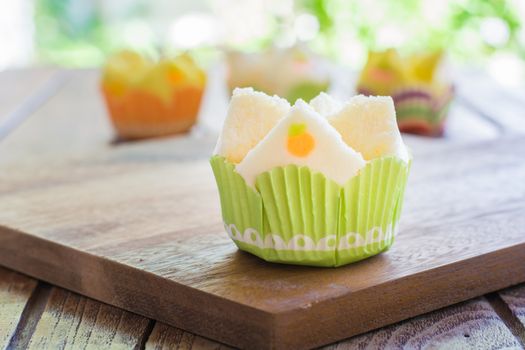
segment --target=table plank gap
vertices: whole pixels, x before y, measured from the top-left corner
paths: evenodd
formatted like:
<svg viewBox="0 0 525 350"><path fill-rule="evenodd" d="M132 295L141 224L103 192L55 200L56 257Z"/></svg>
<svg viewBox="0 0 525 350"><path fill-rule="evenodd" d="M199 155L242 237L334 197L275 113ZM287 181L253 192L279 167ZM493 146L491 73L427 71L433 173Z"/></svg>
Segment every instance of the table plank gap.
<svg viewBox="0 0 525 350"><path fill-rule="evenodd" d="M22 123L32 115L56 94L66 82L69 79L70 75L67 71L57 71L38 88L9 113L0 121L0 141L12 132Z"/></svg>
<svg viewBox="0 0 525 350"><path fill-rule="evenodd" d="M15 272L0 267L0 348L6 347L14 333L20 320L21 315L37 285L37 281L33 279Z"/></svg>
<svg viewBox="0 0 525 350"><path fill-rule="evenodd" d="M501 297L496 292L485 295L485 297L495 311L519 342L522 347L525 348L525 327L520 321L513 313L509 307Z"/></svg>
<svg viewBox="0 0 525 350"><path fill-rule="evenodd" d="M521 326L519 329L521 330L522 339L525 339L525 284L524 284L506 289L498 293L501 299L503 300L517 320L520 322Z"/></svg>
<svg viewBox="0 0 525 350"><path fill-rule="evenodd" d="M39 321L47 303L52 288L49 284L40 281L30 297L26 306L22 312L16 329L7 347L9 349L25 349L27 348L34 331Z"/></svg>
<svg viewBox="0 0 525 350"><path fill-rule="evenodd" d="M456 103L471 111L474 114L495 129L496 129L499 134L503 134L507 132L505 125L499 122L497 118L495 118L485 110L472 101L471 99L461 95L456 97Z"/></svg>
<svg viewBox="0 0 525 350"><path fill-rule="evenodd" d="M70 156L79 155L86 151L93 151L108 148L112 139L112 131L98 87L98 71L73 70L62 72L67 77L62 83L62 88L54 95L13 132L0 143L0 164L34 162L35 158L50 160L62 159Z"/></svg>
<svg viewBox="0 0 525 350"><path fill-rule="evenodd" d="M0 122L2 122L8 114L26 98L36 91L57 72L57 69L53 67L37 67L39 68L23 69L11 69L0 71Z"/></svg>
<svg viewBox="0 0 525 350"><path fill-rule="evenodd" d="M149 319L149 321L143 333L140 338L139 337L138 343L135 349L139 350L143 350L146 348L146 344L150 337L157 322L153 319Z"/></svg>
<svg viewBox="0 0 525 350"><path fill-rule="evenodd" d="M456 93L457 98L463 101L483 115L488 117L504 127L504 133L513 134L521 134L525 133L525 115L523 114L524 102L519 101L509 90L496 81L485 72L475 69L471 70L462 70L457 72Z"/></svg>
<svg viewBox="0 0 525 350"><path fill-rule="evenodd" d="M451 144L465 143L497 138L502 136L502 127L498 129L497 125L494 125L492 120L487 120L476 111L463 104L461 99L453 100L447 119L444 137L433 140L444 142Z"/></svg>

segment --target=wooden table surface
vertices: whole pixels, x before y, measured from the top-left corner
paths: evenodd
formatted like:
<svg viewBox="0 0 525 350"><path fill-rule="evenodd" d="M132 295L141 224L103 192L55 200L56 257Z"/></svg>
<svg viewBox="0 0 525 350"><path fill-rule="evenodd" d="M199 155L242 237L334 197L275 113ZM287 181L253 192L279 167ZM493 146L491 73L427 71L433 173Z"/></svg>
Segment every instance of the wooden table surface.
<svg viewBox="0 0 525 350"><path fill-rule="evenodd" d="M95 71L68 71L47 68L0 72L0 194L14 189L1 184L2 174L8 174L10 178L19 173L18 186L25 186L27 169L35 169L43 177L51 166L80 160L87 155L102 154L112 147L112 161L119 162L119 154L132 152L137 161L154 162L169 156L168 149L179 144L167 139L115 146L111 144L112 134L97 87L98 75ZM0 348L55 348L149 348L218 349L227 346L99 302L0 267ZM334 349L375 348L525 348L525 284L471 300L327 346ZM458 96L452 108L446 137L441 139L428 139L406 136L407 143L418 153L451 151L459 145L480 144L488 140L525 138L525 95L523 91L505 89L478 72L463 72L457 77ZM201 140L205 152L212 146L213 133L201 126L191 136ZM201 115L203 124L212 125L218 110L208 107L215 102L208 102ZM174 151L192 157L191 150L181 149ZM208 101L215 97L212 93L207 95Z"/></svg>

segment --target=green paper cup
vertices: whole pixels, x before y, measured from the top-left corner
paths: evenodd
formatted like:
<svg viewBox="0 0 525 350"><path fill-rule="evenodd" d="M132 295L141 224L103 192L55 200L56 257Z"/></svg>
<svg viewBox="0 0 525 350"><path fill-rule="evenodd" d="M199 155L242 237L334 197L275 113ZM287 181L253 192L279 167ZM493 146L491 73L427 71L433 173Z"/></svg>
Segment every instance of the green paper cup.
<svg viewBox="0 0 525 350"><path fill-rule="evenodd" d="M235 166L220 156L213 156L210 161L218 186L225 229L239 249L249 252L267 261L292 264L318 266L340 266L372 256L386 250L392 245L401 211L404 190L410 166L395 157L384 157L371 161L358 174L342 186L326 178L323 174L312 171L308 168L293 165L275 168L258 176L254 188L250 187L235 170Z"/></svg>

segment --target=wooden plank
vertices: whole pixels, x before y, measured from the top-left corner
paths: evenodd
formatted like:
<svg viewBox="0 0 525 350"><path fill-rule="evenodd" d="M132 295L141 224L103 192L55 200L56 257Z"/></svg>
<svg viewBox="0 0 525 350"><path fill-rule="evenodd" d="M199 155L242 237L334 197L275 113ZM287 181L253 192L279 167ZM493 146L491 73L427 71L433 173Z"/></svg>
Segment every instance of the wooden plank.
<svg viewBox="0 0 525 350"><path fill-rule="evenodd" d="M403 138L415 159L419 159L426 156L427 154L439 152L446 153L454 152L454 150L467 144L488 140L493 140L501 136L501 130L493 124L485 120L476 113L465 106L459 101L455 101L452 106L450 111L444 136L437 138L425 137L408 134L403 134Z"/></svg>
<svg viewBox="0 0 525 350"><path fill-rule="evenodd" d="M94 71L79 71L66 72L67 76L57 94L52 98L41 108L34 113L28 121L24 123L2 141L0 149L0 164L32 162L36 159L47 160L53 160L80 155L84 152L107 148L112 141L113 135L98 88L98 74ZM88 101L83 99L88 97Z"/></svg>
<svg viewBox="0 0 525 350"><path fill-rule="evenodd" d="M465 105L492 123L500 126L503 132L511 134L521 134L525 133L525 114L522 112L525 107L525 102L509 93L498 83L491 78L485 73L476 69L477 70L464 70L456 72L458 77L457 86L457 91L458 99Z"/></svg>
<svg viewBox="0 0 525 350"><path fill-rule="evenodd" d="M5 348L9 343L16 329L22 313L28 302L37 284L37 281L12 271L0 267L0 348Z"/></svg>
<svg viewBox="0 0 525 350"><path fill-rule="evenodd" d="M501 136L501 131L497 125L486 120L475 111L462 104L460 100L457 100L453 102L448 118L445 131L444 140L448 142L456 142L454 143L488 140L497 138Z"/></svg>
<svg viewBox="0 0 525 350"><path fill-rule="evenodd" d="M225 350L233 348L213 341L184 331L167 325L158 321L154 327L152 332L146 343L145 348L147 350L157 350L180 349L220 350L221 349Z"/></svg>
<svg viewBox="0 0 525 350"><path fill-rule="evenodd" d="M5 167L11 164L34 163L36 158L50 162L74 158L78 159L91 152L103 152L114 153L115 148L112 147L113 133L98 87L99 73L94 70L78 70L68 72L68 79L64 85L48 103L33 114L31 118L0 144L0 165ZM499 136L499 129L459 102L452 106L446 137L435 139L407 136L408 141L416 155L431 150L451 147L460 144L491 139ZM209 145L200 148L211 152L218 127L225 115L227 94L222 90L224 87L216 81L222 77L213 73L200 114L200 124L191 136ZM165 156L178 147L180 142L174 141L171 148L171 141L179 138L175 137L130 144L120 145L119 149L131 147L135 150L149 149L148 154L158 159L157 152ZM194 149L186 146L185 150ZM191 157L187 154L186 159Z"/></svg>
<svg viewBox="0 0 525 350"><path fill-rule="evenodd" d="M99 73L96 69L67 71L67 79L58 92L40 109L33 114L30 119L0 143L0 167L9 168L11 164L22 165L31 165L37 162L60 162L66 160L79 159L94 152L111 153L118 157L122 149L143 154L146 153L153 157L152 161L172 156L173 152L187 159L195 156L194 150L206 150L207 157L213 148L216 135L207 129L207 125L216 123L212 115L215 114L215 119L222 119L226 112L225 95L214 91L207 94L200 118L205 119L192 135L192 145L188 147L188 138L174 137L154 139L135 143L114 144L114 135L99 88ZM215 89L222 87L214 82ZM205 147L194 147L201 144Z"/></svg>
<svg viewBox="0 0 525 350"><path fill-rule="evenodd" d="M521 322L525 326L525 285L520 285L503 291L499 293L502 299L506 302L513 313Z"/></svg>
<svg viewBox="0 0 525 350"><path fill-rule="evenodd" d="M34 68L36 69L12 70L0 71L0 122L13 110L22 103L25 99L34 94L56 73L56 69L52 68Z"/></svg>
<svg viewBox="0 0 525 350"><path fill-rule="evenodd" d="M521 344L512 334L487 301L483 299L475 299L400 323L386 327L380 330L367 333L323 348L323 350L378 349L499 349L503 348L514 349L519 349Z"/></svg>
<svg viewBox="0 0 525 350"><path fill-rule="evenodd" d="M515 104L523 106L525 105L525 86L522 84L521 86L503 87L503 89L508 97L509 100L514 101Z"/></svg>
<svg viewBox="0 0 525 350"><path fill-rule="evenodd" d="M507 289L498 293L501 298L506 304L515 321L509 320L508 325L512 329L514 333L521 341L523 346L525 347L525 284L521 285Z"/></svg>
<svg viewBox="0 0 525 350"><path fill-rule="evenodd" d="M368 349L446 348L462 349L467 348L519 348L521 344L512 334L498 315L486 300L482 298L472 300L439 310L396 324L323 347L323 350ZM162 323L157 322L146 344L146 349L157 350L176 348L189 349L195 348L202 349L228 349L228 346L185 332Z"/></svg>
<svg viewBox="0 0 525 350"><path fill-rule="evenodd" d="M414 162L400 235L394 247L387 253L354 265L336 269L319 269L268 264L246 254L239 253L223 232L214 181L206 161L163 161L156 163L123 156L119 162L97 158L79 174L67 167L54 169L56 175L51 180L36 180L34 186L17 187L3 193L0 203L0 221L3 226L0 237L0 263L102 301L229 344L247 347L290 347L322 345L520 282L525 280L525 234L524 182L517 181L525 176L525 164L521 161L525 150L525 140L508 139L467 146L448 154L430 153ZM8 185L8 177L1 180Z"/></svg>
<svg viewBox="0 0 525 350"><path fill-rule="evenodd" d="M50 68L46 69L19 70L15 70L0 72L0 139L4 138L21 124L33 113L41 107L50 97L54 95L67 78L67 74Z"/></svg>
<svg viewBox="0 0 525 350"><path fill-rule="evenodd" d="M102 349L139 349L145 342L153 325L152 321L142 317L61 289L53 287L46 304L33 332L29 337L28 344L28 349L77 349L81 348Z"/></svg>

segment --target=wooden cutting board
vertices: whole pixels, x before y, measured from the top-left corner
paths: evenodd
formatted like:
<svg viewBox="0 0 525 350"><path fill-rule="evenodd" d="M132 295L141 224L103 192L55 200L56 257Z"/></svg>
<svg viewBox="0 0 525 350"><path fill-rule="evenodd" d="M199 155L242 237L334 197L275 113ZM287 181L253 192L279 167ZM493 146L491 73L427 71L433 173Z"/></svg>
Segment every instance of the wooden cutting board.
<svg viewBox="0 0 525 350"><path fill-rule="evenodd" d="M0 264L93 298L235 346L247 348L307 348L329 343L448 305L525 281L525 140L506 139L459 147L451 151L441 149L414 160L398 237L391 250L379 256L342 268L315 268L270 264L237 250L224 231L221 222L218 196L210 167L204 157L170 160L147 161L138 153L98 155L62 164L51 164L15 169L0 174Z"/></svg>

